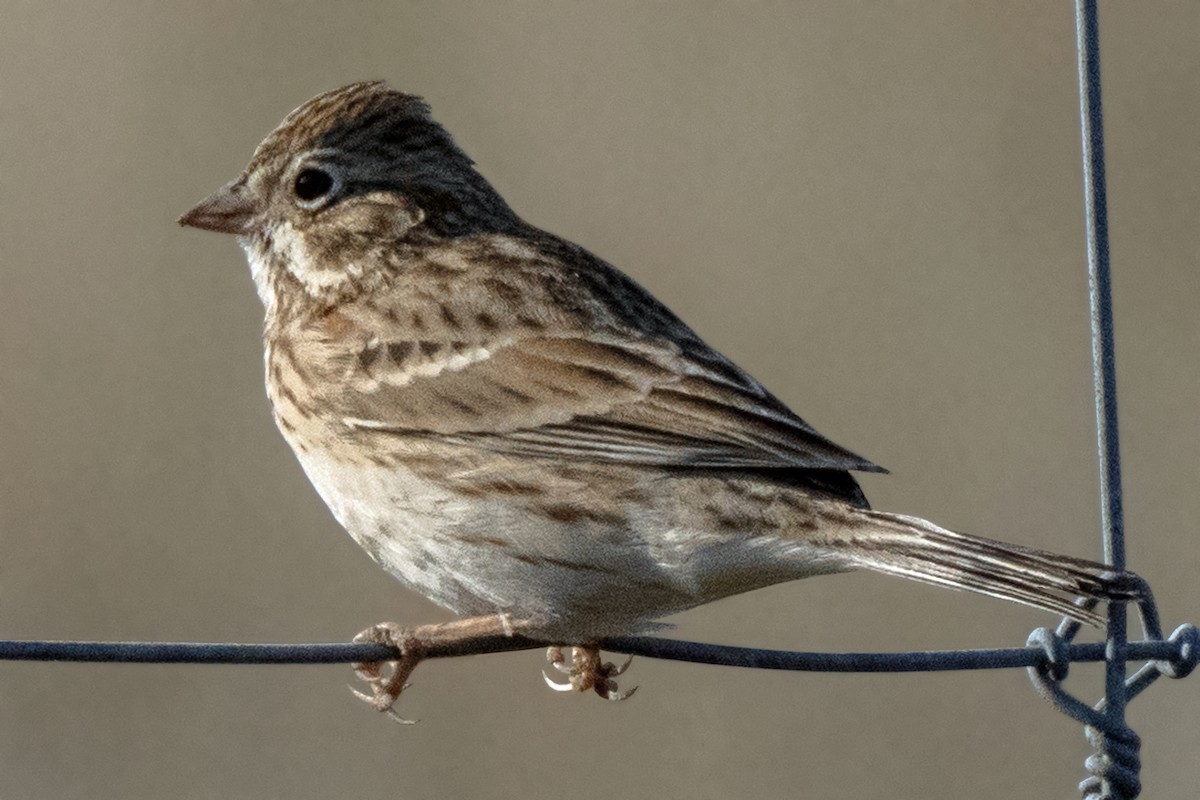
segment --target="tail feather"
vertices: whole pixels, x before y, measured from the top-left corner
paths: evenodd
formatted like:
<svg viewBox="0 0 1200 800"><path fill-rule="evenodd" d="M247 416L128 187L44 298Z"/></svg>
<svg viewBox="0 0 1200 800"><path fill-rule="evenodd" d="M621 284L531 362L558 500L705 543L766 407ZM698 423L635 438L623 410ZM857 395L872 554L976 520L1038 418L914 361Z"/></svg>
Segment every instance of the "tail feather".
<svg viewBox="0 0 1200 800"><path fill-rule="evenodd" d="M854 511L858 524L848 525L838 542L840 551L855 566L933 584L960 589L1028 605L1098 626L1104 622L1098 614L1075 603L1076 597L1103 600L1140 600L1142 582L1130 573L1118 572L1092 561L950 531L920 518L863 509Z"/></svg>

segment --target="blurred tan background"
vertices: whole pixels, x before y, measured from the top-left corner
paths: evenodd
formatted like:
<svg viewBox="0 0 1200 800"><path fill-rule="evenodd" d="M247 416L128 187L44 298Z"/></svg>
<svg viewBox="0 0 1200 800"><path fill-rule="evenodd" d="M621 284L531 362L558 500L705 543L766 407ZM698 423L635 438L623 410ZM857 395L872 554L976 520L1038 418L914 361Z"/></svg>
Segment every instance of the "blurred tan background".
<svg viewBox="0 0 1200 800"><path fill-rule="evenodd" d="M273 427L261 384L260 310L242 255L230 239L176 227L174 217L241 170L261 136L310 95L357 79L380 78L422 95L520 214L625 268L830 437L893 470L863 481L875 506L927 516L951 527L1092 557L1100 554L1071 3L672 3L426 2L60 5L6 0L0 17L0 638L297 641L343 640L374 621L429 622L447 617L375 568L329 516ZM882 676L765 673L639 660L626 678L642 691L623 705L547 691L539 653L424 664L401 707L419 726L399 728L350 697L348 667L89 666L0 663L0 798L286 797L713 798L787 795L838 798L1073 797L1089 750L1077 726L1038 701L1023 672ZM1101 28L1130 565L1155 586L1167 629L1199 618L1200 436L1200 225L1200 4L1103 2ZM677 619L679 637L791 649L858 650L1022 645L1029 629L1056 621L1038 612L877 576L855 575L784 585L696 610ZM1159 684L1133 704L1149 798L1194 798L1200 774L1200 678ZM1090 700L1103 685L1099 669L1076 667L1068 687Z"/></svg>

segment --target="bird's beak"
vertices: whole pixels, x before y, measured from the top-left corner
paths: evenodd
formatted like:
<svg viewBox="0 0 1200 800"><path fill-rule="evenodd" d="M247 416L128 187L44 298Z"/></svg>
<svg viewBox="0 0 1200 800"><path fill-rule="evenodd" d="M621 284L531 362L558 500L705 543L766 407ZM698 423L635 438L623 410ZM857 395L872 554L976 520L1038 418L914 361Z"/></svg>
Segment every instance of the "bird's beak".
<svg viewBox="0 0 1200 800"><path fill-rule="evenodd" d="M185 213L177 220L180 225L213 231L238 235L245 235L250 233L253 227L253 222L260 210L258 200L248 188L244 176L229 183Z"/></svg>

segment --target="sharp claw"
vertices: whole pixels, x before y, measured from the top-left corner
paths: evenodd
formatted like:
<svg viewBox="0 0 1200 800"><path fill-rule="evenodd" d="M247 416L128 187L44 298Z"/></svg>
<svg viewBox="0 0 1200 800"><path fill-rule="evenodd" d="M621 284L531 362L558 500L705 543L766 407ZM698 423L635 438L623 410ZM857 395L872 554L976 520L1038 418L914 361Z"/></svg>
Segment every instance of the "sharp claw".
<svg viewBox="0 0 1200 800"><path fill-rule="evenodd" d="M585 647L577 646L572 649L572 657L568 665L561 647L550 647L547 651L547 658L556 670L569 677L568 683L559 683L553 680L547 672L543 670L543 677L549 687L560 692L592 690L602 697L611 701L619 701L627 699L636 692L637 687L626 691L619 691L617 683L611 679L626 672L634 659L631 655L619 666L610 662L601 663L598 650L594 647Z"/></svg>
<svg viewBox="0 0 1200 800"><path fill-rule="evenodd" d="M623 674L630 666L633 660L633 656L631 655L627 657L624 663L618 667L611 663L605 665L605 668L608 674L612 676L618 676Z"/></svg>
<svg viewBox="0 0 1200 800"><path fill-rule="evenodd" d="M542 674L545 681L548 686L555 691L564 692L573 691L575 687L569 682L567 683L559 683L555 681L543 670Z"/></svg>
<svg viewBox="0 0 1200 800"><path fill-rule="evenodd" d="M614 682L602 690L597 686L598 694L609 701L618 702L625 700L634 695L638 688L637 686L625 691L617 691L617 685Z"/></svg>
<svg viewBox="0 0 1200 800"><path fill-rule="evenodd" d="M355 675L361 680L368 683L376 681L380 678L380 672L379 665L374 663L360 663L353 665Z"/></svg>
<svg viewBox="0 0 1200 800"><path fill-rule="evenodd" d="M352 686L347 685L347 688L351 691L353 695L364 702L374 705L374 697L360 691Z"/></svg>
<svg viewBox="0 0 1200 800"><path fill-rule="evenodd" d="M380 687L372 687L376 690L374 694L368 694L348 685L347 687L356 697L382 712L390 712L394 703L398 700L400 693L409 688L411 684L404 684L398 692L392 692Z"/></svg>

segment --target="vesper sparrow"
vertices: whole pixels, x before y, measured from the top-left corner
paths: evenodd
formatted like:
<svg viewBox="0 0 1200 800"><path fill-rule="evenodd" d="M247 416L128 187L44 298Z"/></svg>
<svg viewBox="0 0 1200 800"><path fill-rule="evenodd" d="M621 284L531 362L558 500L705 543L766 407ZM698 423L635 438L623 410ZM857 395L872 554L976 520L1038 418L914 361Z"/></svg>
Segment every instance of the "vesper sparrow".
<svg viewBox="0 0 1200 800"><path fill-rule="evenodd" d="M851 471L883 470L826 439L623 273L582 248L523 222L477 170L420 98L367 81L322 94L294 111L260 144L244 173L182 216L181 224L237 235L265 310L266 386L278 426L333 514L372 558L407 585L465 618L459 630L579 646L568 671L572 686L616 698L615 666L599 663L594 646L601 638L649 630L665 615L778 582L863 568L1016 601L1094 623L1097 615L1072 603L1072 598L1132 599L1138 580L1094 562L952 532L918 518L871 510ZM406 654L387 680L368 668L379 708L389 710L421 652L421 634L386 624L365 631L362 638L398 644Z"/></svg>

